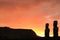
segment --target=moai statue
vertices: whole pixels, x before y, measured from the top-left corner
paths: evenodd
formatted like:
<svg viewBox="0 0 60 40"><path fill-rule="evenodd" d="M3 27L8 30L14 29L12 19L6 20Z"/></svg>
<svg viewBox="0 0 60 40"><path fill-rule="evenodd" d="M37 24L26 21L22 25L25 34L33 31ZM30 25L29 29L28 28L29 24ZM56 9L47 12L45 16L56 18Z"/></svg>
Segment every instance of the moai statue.
<svg viewBox="0 0 60 40"><path fill-rule="evenodd" d="M49 37L49 33L50 31L48 22L45 27L45 37Z"/></svg>
<svg viewBox="0 0 60 40"><path fill-rule="evenodd" d="M53 29L53 33L54 37L58 37L58 26L57 28L58 22L56 21L54 21L53 26L54 26Z"/></svg>

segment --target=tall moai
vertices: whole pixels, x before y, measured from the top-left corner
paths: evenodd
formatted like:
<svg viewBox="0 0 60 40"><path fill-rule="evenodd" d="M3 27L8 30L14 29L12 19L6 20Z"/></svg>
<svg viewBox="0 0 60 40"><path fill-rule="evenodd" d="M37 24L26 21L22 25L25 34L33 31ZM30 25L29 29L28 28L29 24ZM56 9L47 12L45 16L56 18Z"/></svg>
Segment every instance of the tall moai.
<svg viewBox="0 0 60 40"><path fill-rule="evenodd" d="M49 37L49 31L50 33L49 25L50 24L46 23L45 30L45 37Z"/></svg>
<svg viewBox="0 0 60 40"><path fill-rule="evenodd" d="M53 35L54 37L58 37L58 26L57 28L58 22L56 21L54 21L53 26Z"/></svg>

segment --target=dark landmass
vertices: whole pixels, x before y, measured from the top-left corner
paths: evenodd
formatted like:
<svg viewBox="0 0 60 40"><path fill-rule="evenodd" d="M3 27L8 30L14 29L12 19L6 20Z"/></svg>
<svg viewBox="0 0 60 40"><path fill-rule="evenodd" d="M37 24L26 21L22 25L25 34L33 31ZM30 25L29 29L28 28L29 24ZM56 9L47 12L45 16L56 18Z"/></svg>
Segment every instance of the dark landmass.
<svg viewBox="0 0 60 40"><path fill-rule="evenodd" d="M23 40L21 39L29 40L27 39L36 40L56 40L60 39L60 37L41 37L37 36L33 30L29 29L14 29L7 27L0 27L0 39L18 39Z"/></svg>
<svg viewBox="0 0 60 40"><path fill-rule="evenodd" d="M0 27L0 38L3 38L1 39L5 38L6 40L6 38L11 39L24 39L31 38L35 38L37 36L33 30L29 29L13 29L6 27Z"/></svg>

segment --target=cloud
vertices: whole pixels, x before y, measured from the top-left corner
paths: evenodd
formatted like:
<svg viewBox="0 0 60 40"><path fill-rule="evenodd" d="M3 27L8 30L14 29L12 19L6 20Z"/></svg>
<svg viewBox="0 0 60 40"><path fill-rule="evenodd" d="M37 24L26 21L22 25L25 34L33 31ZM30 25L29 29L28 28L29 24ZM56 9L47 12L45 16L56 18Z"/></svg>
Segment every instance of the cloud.
<svg viewBox="0 0 60 40"><path fill-rule="evenodd" d="M17 6L20 7L26 7L24 8L28 7L27 8L35 6L39 4L41 0L17 0L16 3Z"/></svg>
<svg viewBox="0 0 60 40"><path fill-rule="evenodd" d="M55 2L56 1L58 4L60 1L60 0L4 0L0 0L0 7L6 7L4 6L9 7L9 6L12 7L22 7L26 8L27 6L27 8L33 6L31 7L41 4L39 3L48 2L53 2L51 1Z"/></svg>
<svg viewBox="0 0 60 40"><path fill-rule="evenodd" d="M50 17L49 15L51 14L52 15L56 14L53 12L58 11L59 12L58 10L60 10L59 8L60 8L60 6L59 6L60 4L58 4L58 2L55 2L60 0L49 0L49 1L46 1L46 0L0 0L0 10L1 10L1 7L3 9L2 12L0 12L0 15L3 15L4 14L4 15L11 14L12 17L13 15L18 15L20 13L22 14L22 13L34 13L35 14L36 13L37 16L39 14L39 15L43 15L45 17L45 16L49 16ZM26 9L25 10L23 9L24 11L21 11L21 9L19 9L19 8L30 8L30 7L34 7L32 8L32 11L29 10L29 12L27 12L25 11ZM34 8L36 6L38 5L38 7ZM4 14L4 12L6 13ZM18 7L16 8L16 7ZM12 9L14 9L12 10ZM15 12L17 12L15 13ZM18 8L18 9L17 8ZM12 11L13 11L13 12ZM2 13L2 14L1 14ZM20 16L20 15L19 16Z"/></svg>
<svg viewBox="0 0 60 40"><path fill-rule="evenodd" d="M9 6L13 6L17 7L15 6L24 7L28 7L32 6L37 5L44 0L0 0L0 7Z"/></svg>
<svg viewBox="0 0 60 40"><path fill-rule="evenodd" d="M0 7L7 7L11 6L9 7L13 6L11 7L15 6L16 3L12 1L4 0L1 1L1 0L0 1Z"/></svg>

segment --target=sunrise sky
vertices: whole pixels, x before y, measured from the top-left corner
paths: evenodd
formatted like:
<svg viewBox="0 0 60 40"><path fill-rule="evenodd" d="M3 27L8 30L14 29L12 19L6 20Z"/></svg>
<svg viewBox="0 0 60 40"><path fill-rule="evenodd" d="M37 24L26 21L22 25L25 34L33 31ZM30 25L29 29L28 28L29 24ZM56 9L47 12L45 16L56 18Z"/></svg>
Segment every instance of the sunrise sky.
<svg viewBox="0 0 60 40"><path fill-rule="evenodd" d="M16 29L20 29L18 28L22 29L20 28L25 29L31 29L35 31L37 35L41 36L42 38L44 36L45 24L48 23L50 24L49 29L50 27L51 32L50 30L50 36L54 35L53 34L53 30L52 32L53 28L53 24L52 26L54 20L58 20L58 24L59 22L58 27L60 28L59 25L60 27L60 0L0 0L0 26L3 26L1 27L6 26ZM59 31L59 35L60 37L60 33ZM58 30L60 31L60 29Z"/></svg>

